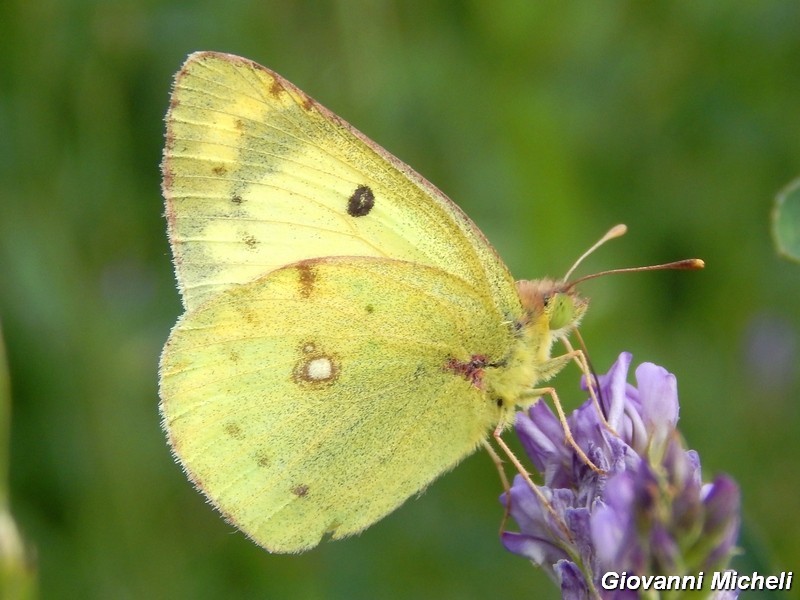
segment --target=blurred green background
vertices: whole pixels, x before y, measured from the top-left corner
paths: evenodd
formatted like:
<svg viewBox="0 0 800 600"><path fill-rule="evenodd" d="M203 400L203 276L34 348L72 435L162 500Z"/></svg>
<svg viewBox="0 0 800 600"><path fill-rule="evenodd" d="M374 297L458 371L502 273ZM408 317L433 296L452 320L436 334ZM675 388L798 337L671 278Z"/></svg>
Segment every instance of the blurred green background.
<svg viewBox="0 0 800 600"><path fill-rule="evenodd" d="M800 170L800 4L792 1L658 2L326 2L219 2L5 0L0 6L0 306L13 390L10 479L12 508L26 539L35 547L43 597L120 598L391 598L558 597L555 588L523 559L505 553L495 537L501 514L497 474L481 452L358 538L326 544L302 556L269 556L226 525L191 487L169 455L157 414L157 358L180 309L169 257L159 186L163 125L172 76L190 51L205 49L238 53L273 68L432 180L474 219L520 279L560 274L611 224L626 222L631 233L595 254L581 272L699 256L708 262L705 272L643 274L593 281L582 288L594 301L582 328L596 368L603 372L622 349L671 369L679 379L682 433L702 457L706 479L723 470L737 478L743 490L746 564L772 571L800 569L800 417L798 359L800 268L775 257L767 225L772 199ZM570 367L555 380L569 405L577 402L578 370Z"/></svg>

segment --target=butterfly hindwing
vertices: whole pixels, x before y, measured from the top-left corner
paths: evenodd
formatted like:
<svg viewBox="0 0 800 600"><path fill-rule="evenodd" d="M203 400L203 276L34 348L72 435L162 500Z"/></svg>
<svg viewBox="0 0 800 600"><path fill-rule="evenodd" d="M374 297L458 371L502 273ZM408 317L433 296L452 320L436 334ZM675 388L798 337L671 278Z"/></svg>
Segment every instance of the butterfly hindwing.
<svg viewBox="0 0 800 600"><path fill-rule="evenodd" d="M298 552L316 545L327 531L339 538L365 529L472 451L499 420L499 409L476 380L452 366L467 364L477 348L487 362L507 356L514 335L491 301L459 278L422 265L383 258L347 257L310 260L283 267L255 281L232 288L185 315L174 328L161 360L162 413L175 453L194 482L229 519L262 546L277 552Z"/></svg>

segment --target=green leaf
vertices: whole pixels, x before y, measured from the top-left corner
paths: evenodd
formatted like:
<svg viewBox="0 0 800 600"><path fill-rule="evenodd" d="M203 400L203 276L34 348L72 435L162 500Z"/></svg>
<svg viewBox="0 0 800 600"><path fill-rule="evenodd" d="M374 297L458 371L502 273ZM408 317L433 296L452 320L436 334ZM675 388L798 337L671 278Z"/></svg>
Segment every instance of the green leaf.
<svg viewBox="0 0 800 600"><path fill-rule="evenodd" d="M778 253L785 257L800 263L800 177L791 183L777 195L772 218L772 231Z"/></svg>

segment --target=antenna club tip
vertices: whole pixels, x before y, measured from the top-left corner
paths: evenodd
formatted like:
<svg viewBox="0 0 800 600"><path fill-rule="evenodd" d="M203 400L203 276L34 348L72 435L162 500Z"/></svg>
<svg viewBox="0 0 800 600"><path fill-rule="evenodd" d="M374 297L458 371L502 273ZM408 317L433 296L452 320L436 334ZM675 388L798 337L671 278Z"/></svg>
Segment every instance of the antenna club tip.
<svg viewBox="0 0 800 600"><path fill-rule="evenodd" d="M702 259L696 258L690 258L659 266L663 268L681 270L699 270L705 268L705 263Z"/></svg>
<svg viewBox="0 0 800 600"><path fill-rule="evenodd" d="M611 228L608 234L610 238L613 237L619 237L623 235L627 232L628 228L625 224L618 224Z"/></svg>

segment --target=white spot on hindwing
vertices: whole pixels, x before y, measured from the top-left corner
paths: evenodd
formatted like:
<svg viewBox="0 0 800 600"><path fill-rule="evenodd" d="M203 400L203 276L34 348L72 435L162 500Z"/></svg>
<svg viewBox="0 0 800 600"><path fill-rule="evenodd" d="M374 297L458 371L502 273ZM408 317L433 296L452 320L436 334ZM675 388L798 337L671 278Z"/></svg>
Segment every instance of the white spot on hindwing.
<svg viewBox="0 0 800 600"><path fill-rule="evenodd" d="M319 357L308 362L306 366L306 373L309 380L321 381L330 379L333 373L333 365L331 361L328 357Z"/></svg>
<svg viewBox="0 0 800 600"><path fill-rule="evenodd" d="M340 369L339 361L335 355L322 351L314 342L308 341L300 345L299 357L295 364L292 374L293 381L301 386L313 388L324 387L335 381L338 377Z"/></svg>

